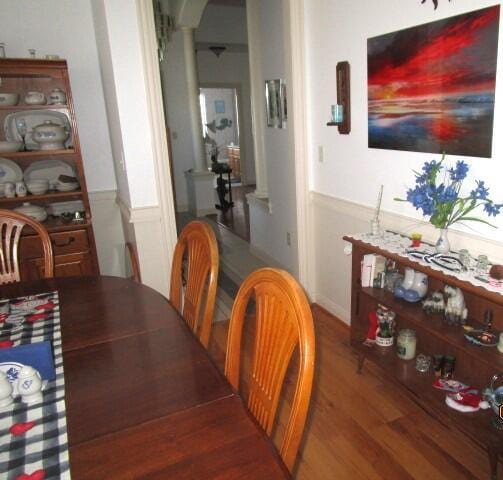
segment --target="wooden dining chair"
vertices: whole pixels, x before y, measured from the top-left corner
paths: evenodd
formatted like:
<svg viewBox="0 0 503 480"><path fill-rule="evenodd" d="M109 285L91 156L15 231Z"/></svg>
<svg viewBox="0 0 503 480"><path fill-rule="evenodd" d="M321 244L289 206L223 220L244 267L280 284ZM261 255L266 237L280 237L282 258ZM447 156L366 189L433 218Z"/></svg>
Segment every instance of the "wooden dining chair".
<svg viewBox="0 0 503 480"><path fill-rule="evenodd" d="M265 432L270 436L272 431L285 374L294 350L298 345L299 359L299 370L290 415L280 450L280 454L287 468L292 471L302 435L309 405L314 371L315 343L312 313L307 299L300 285L288 272L279 269L263 268L254 272L247 277L239 289L232 309L228 337L225 370L225 374L232 386L239 391L240 377L240 365L242 333L249 301L254 299L256 304L256 328L248 386L247 406Z"/></svg>
<svg viewBox="0 0 503 480"><path fill-rule="evenodd" d="M131 279L141 284L141 274L139 264L137 249L135 244L131 242L126 242L125 247L126 245L127 258L130 267L131 273Z"/></svg>
<svg viewBox="0 0 503 480"><path fill-rule="evenodd" d="M42 244L44 261L43 278L52 278L54 273L54 264L51 240L47 230L37 221L25 215L9 210L0 209L0 238L1 242L0 253L0 284L17 282L21 280L18 257L18 249L21 233L25 226L31 227L40 238Z"/></svg>
<svg viewBox="0 0 503 480"><path fill-rule="evenodd" d="M211 331L216 295L219 264L219 258L217 242L213 231L207 223L200 221L192 221L180 233L174 252L172 266L170 292L170 301L184 319L203 345L208 346Z"/></svg>

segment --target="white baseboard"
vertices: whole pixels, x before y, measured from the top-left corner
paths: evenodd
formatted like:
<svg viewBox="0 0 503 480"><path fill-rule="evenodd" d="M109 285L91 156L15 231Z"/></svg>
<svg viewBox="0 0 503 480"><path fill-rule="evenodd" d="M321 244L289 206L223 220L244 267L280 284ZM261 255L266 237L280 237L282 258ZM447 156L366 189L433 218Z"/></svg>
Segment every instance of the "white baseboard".
<svg viewBox="0 0 503 480"><path fill-rule="evenodd" d="M346 324L350 326L350 312L343 307L332 300L326 297L321 294L315 294L313 300L313 301L321 306L333 315L335 316Z"/></svg>

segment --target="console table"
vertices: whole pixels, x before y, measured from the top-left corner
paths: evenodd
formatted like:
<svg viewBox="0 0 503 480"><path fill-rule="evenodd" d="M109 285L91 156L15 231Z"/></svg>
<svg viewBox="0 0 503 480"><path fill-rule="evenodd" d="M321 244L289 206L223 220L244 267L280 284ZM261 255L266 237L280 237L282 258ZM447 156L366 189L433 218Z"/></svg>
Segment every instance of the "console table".
<svg viewBox="0 0 503 480"><path fill-rule="evenodd" d="M378 254L396 262L400 271L407 267L427 274L429 279L429 290L441 290L446 283L462 289L468 311L468 324L482 329L484 314L488 309L493 311L493 329L503 332L503 295L465 281L439 269L434 269L411 258L396 250L388 250L385 244L373 245L371 239L367 240L360 235L344 237L352 246L351 313L351 343L359 358L359 371L367 359L381 367L388 379L401 387L416 402L434 418L471 438L474 442L487 451L490 462L492 478L496 479L499 454L503 453L503 432L496 430L491 423L493 413L491 409L472 413L461 413L450 408L445 403L445 393L432 387L435 377L431 372L421 373L415 369L415 360L406 361L399 358L394 348L363 345L367 335L369 313L377 309L378 303L396 312L397 329L410 328L416 330L417 344L416 353L452 355L456 357L455 379L481 390L489 385L493 374L503 371L503 355L494 347L475 346L464 339L462 326L448 325L440 315L428 315L421 309L421 303L411 303L395 298L393 294L383 289L375 288L362 288L361 283L361 262L364 254Z"/></svg>

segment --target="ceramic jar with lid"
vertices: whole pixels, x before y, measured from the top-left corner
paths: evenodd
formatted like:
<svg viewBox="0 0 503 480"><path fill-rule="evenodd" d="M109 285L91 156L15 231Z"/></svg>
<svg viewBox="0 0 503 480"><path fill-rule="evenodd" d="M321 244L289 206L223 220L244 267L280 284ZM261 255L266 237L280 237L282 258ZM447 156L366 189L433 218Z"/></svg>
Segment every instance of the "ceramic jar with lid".
<svg viewBox="0 0 503 480"><path fill-rule="evenodd" d="M67 100L67 97L65 92L59 88L55 88L50 92L49 97L49 103L53 105L62 104L66 104Z"/></svg>
<svg viewBox="0 0 503 480"><path fill-rule="evenodd" d="M28 202L24 202L22 206L15 208L14 210L29 217L41 222L45 221L47 218L47 214L46 210L42 207L36 205L32 205L32 204Z"/></svg>
<svg viewBox="0 0 503 480"><path fill-rule="evenodd" d="M32 140L40 145L40 150L54 150L65 149L65 142L70 134L65 127L46 119L42 124L33 127Z"/></svg>
<svg viewBox="0 0 503 480"><path fill-rule="evenodd" d="M415 358L416 348L416 334L415 330L409 329L401 329L397 337L397 356L404 360L409 360Z"/></svg>

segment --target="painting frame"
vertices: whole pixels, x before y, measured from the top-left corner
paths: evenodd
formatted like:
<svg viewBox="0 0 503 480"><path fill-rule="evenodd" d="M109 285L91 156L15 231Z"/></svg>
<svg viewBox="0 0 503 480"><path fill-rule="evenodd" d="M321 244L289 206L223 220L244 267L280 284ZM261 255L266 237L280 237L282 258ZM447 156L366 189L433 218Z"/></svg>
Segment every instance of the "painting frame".
<svg viewBox="0 0 503 480"><path fill-rule="evenodd" d="M369 38L367 42L368 124L368 148L396 150L491 158L493 138L500 7L496 5Z"/></svg>

